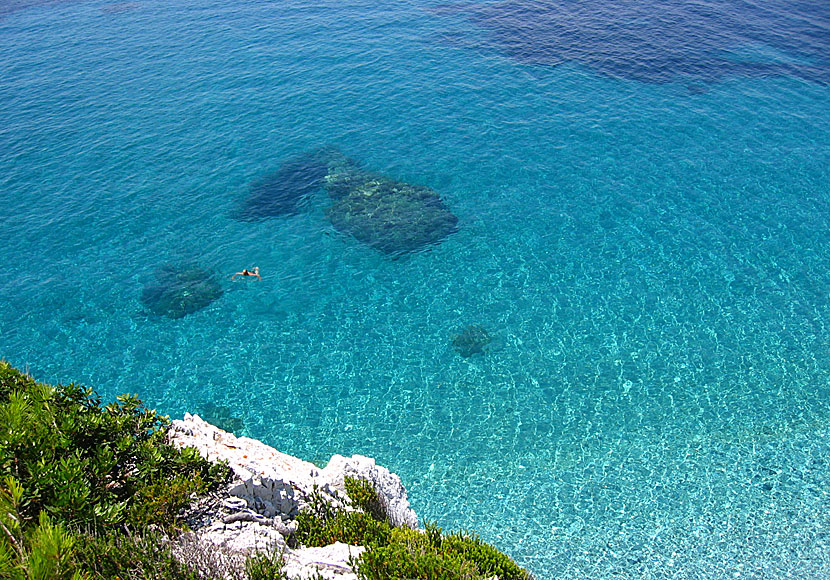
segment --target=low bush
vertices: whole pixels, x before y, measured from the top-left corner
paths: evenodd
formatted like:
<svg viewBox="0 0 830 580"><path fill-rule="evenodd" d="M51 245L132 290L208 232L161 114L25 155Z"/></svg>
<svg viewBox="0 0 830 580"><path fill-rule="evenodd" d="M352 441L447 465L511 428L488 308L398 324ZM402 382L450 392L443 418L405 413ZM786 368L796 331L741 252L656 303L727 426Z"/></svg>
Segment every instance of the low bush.
<svg viewBox="0 0 830 580"><path fill-rule="evenodd" d="M367 546L366 550L353 564L360 580L481 580L497 576L501 580L531 580L532 576L507 556L475 535L460 533L445 534L438 526L428 525L424 531L403 527L397 528L390 525L386 507L370 480L346 478L345 485L351 509L335 508L316 490L309 499L309 507L298 516L297 541L307 546L324 546L338 541L349 544Z"/></svg>
<svg viewBox="0 0 830 580"><path fill-rule="evenodd" d="M345 477L344 481L346 492L353 506L363 511L378 521L386 522L390 524L386 503L376 490L374 485L366 479L350 477Z"/></svg>
<svg viewBox="0 0 830 580"><path fill-rule="evenodd" d="M204 576L199 575L196 571L183 564L174 557L166 539L160 533L146 532L139 535L126 534L84 535L75 547L75 558L79 567L85 571L89 580L129 579L134 580L203 580Z"/></svg>
<svg viewBox="0 0 830 580"><path fill-rule="evenodd" d="M442 553L440 533L436 542L431 533L407 528L396 528L391 535L389 544L363 553L356 563L356 572L361 580L421 579L428 580L477 580L482 577L474 563L465 559L457 553Z"/></svg>
<svg viewBox="0 0 830 580"><path fill-rule="evenodd" d="M53 387L37 382L0 360L0 578L189 578L187 570L177 569L169 551L149 540L131 540L126 532L154 526L171 532L177 526L176 513L189 503L192 493L202 493L228 478L227 467L206 462L193 449L177 450L166 443L167 418L145 408L137 397L125 395L105 407L93 390L75 385Z"/></svg>
<svg viewBox="0 0 830 580"><path fill-rule="evenodd" d="M482 541L477 535L456 532L443 536L440 547L443 552L457 554L467 560L475 563L481 575L488 578L496 575L501 580L529 580L530 574L519 566L509 557L492 546Z"/></svg>
<svg viewBox="0 0 830 580"><path fill-rule="evenodd" d="M0 477L13 477L23 489L19 512L25 527L36 521L43 509L63 524L97 530L129 521L135 526L172 525L177 511L187 503L191 494L206 491L209 486L227 478L227 469L204 461L193 449L178 450L165 443L167 419L144 407L138 397L124 395L105 407L92 390L74 385L54 387L39 383L0 361Z"/></svg>
<svg viewBox="0 0 830 580"><path fill-rule="evenodd" d="M388 544L363 553L356 563L356 573L361 580L395 580L399 579L438 580L480 580L497 576L501 580L531 580L532 576L520 567L507 556L478 538L458 533L445 535L440 528L428 524L424 531L405 528L393 529Z"/></svg>
<svg viewBox="0 0 830 580"><path fill-rule="evenodd" d="M249 580L289 580L283 571L283 565L282 554L277 551L269 553L260 553L250 558L246 561L245 568L246 575Z"/></svg>
<svg viewBox="0 0 830 580"><path fill-rule="evenodd" d="M298 526L296 534L296 539L300 544L311 547L325 546L337 542L353 545L373 546L386 544L392 528L385 520L379 520L362 511L350 511L335 508L316 490L311 496L308 508L299 514L297 518Z"/></svg>

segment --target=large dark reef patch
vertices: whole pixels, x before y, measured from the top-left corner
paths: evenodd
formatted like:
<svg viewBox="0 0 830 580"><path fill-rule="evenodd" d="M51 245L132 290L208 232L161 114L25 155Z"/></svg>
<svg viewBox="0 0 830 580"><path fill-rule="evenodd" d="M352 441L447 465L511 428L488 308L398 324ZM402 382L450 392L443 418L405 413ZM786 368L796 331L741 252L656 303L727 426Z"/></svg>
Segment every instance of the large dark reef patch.
<svg viewBox="0 0 830 580"><path fill-rule="evenodd" d="M364 170L353 160L337 155L330 164L325 186L333 203L327 210L327 217L335 228L386 254L397 255L418 251L430 245L436 244L457 230L457 218L442 201L438 193L430 188L398 181L376 173Z"/></svg>
<svg viewBox="0 0 830 580"><path fill-rule="evenodd" d="M299 212L314 192L324 189L332 202L325 215L336 229L386 254L399 255L417 251L441 241L456 230L458 220L444 203L437 192L428 187L402 182L366 169L357 162L331 147L322 147L286 160L276 172L267 175L251 185L249 195L233 217L242 221L261 221L272 217L293 215Z"/></svg>
<svg viewBox="0 0 830 580"><path fill-rule="evenodd" d="M297 155L284 161L277 170L262 177L251 184L248 195L232 217L240 221L260 221L274 217L295 215L301 211L313 193L321 189L328 171L328 164L332 153L324 148Z"/></svg>
<svg viewBox="0 0 830 580"><path fill-rule="evenodd" d="M141 297L142 304L153 314L178 319L195 312L205 307L222 296L223 292L222 288L211 273L197 266L190 266L178 267L167 263L155 272L155 282L144 286Z"/></svg>
<svg viewBox="0 0 830 580"><path fill-rule="evenodd" d="M448 4L436 10L442 14L462 15L479 27L483 35L463 34L445 38L452 43L500 52L524 63L555 66L567 62L581 64L604 76L654 83L676 81L709 82L732 76L768 76L789 75L824 84L830 82L830 4L827 0L763 0L759 2L716 0L701 2L690 0L537 0L502 0L497 2Z"/></svg>

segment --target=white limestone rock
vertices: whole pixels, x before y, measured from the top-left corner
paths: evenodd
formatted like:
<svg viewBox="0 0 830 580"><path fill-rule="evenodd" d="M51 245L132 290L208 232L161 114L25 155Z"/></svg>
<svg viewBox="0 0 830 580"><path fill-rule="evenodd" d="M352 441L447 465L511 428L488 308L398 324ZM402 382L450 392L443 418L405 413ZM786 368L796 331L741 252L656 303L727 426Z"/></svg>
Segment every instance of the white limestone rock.
<svg viewBox="0 0 830 580"><path fill-rule="evenodd" d="M203 541L222 548L234 553L248 555L258 552L270 552L274 550L287 550L287 545L284 537L275 527L255 522L238 521L230 524L216 523L208 528L197 531L197 536Z"/></svg>
<svg viewBox="0 0 830 580"><path fill-rule="evenodd" d="M283 571L291 578L300 579L314 578L318 574L328 580L356 580L357 577L349 563L350 559L355 561L366 548L359 546L352 546L338 542L329 546L312 548L304 548L293 550L286 554Z"/></svg>
<svg viewBox="0 0 830 580"><path fill-rule="evenodd" d="M387 509L392 525L417 527L417 516L410 506L400 478L370 458L358 455L348 458L338 455L333 456L326 468L321 470L311 463L280 452L256 440L228 433L206 422L196 415L185 414L184 419L173 421L169 434L169 442L178 448L193 447L210 462L226 461L235 476L225 493L204 500L198 511L199 517L188 522L193 532L188 541L200 543L206 549L215 549L241 561L250 554L278 549L283 551L286 562L286 570L290 578L311 578L317 573L328 579L355 580L356 576L348 563L350 557L356 559L365 548L340 544L317 548L288 549L286 541L297 529L295 518L315 490L334 506L343 507L347 498L344 482L346 476L362 478L372 482Z"/></svg>
<svg viewBox="0 0 830 580"><path fill-rule="evenodd" d="M321 470L311 463L280 452L256 440L245 437L237 437L206 422L197 415L185 414L184 420L173 420L169 438L175 447L194 447L209 461L227 461L236 478L228 490L230 495L244 500L248 507L269 518L294 518L315 488L335 504L341 505L346 498L344 480L347 476L363 478L373 482L382 500L387 504L392 525L417 526L417 516L409 505L405 489L398 476L375 463L374 459L358 455L348 458L335 454L325 469Z"/></svg>
<svg viewBox="0 0 830 580"><path fill-rule="evenodd" d="M331 487L345 494L345 477L363 478L372 482L381 500L385 504L391 524L395 526L404 526L416 528L418 524L415 512L410 508L405 489L399 477L384 467L377 465L374 459L359 455L349 458L339 455L334 455L321 473L321 478L329 482Z"/></svg>
<svg viewBox="0 0 830 580"><path fill-rule="evenodd" d="M234 474L235 478L228 491L230 495L245 500L248 507L268 517L282 516L293 518L305 502L303 497L297 495L298 491L307 496L316 484L325 493L330 493L324 481L319 481L319 469L313 464L280 452L256 440L245 437L237 437L206 422L197 415L185 414L184 419L173 421L169 436L170 443L177 447L194 447L204 457L212 462L226 461Z"/></svg>

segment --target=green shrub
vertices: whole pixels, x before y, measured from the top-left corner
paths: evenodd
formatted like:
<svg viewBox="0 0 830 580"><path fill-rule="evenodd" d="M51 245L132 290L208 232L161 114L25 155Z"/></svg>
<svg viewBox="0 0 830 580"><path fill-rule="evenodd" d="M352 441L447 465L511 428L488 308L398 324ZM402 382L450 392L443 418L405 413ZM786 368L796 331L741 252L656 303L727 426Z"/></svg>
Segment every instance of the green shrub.
<svg viewBox="0 0 830 580"><path fill-rule="evenodd" d="M158 478L148 482L136 490L136 501L132 504L128 520L133 527L142 529L148 525L174 522L178 513L190 503L191 494L195 491L202 490L206 487L199 473L193 474L177 474L168 479Z"/></svg>
<svg viewBox="0 0 830 580"><path fill-rule="evenodd" d="M13 477L8 476L3 480L4 487L0 489L0 578L8 578L14 580L43 579L58 580L78 580L84 577L77 568L74 556L75 538L64 529L60 523L54 524L45 512L40 512L37 526L30 527L28 533L24 533L18 509L22 499L23 489Z"/></svg>
<svg viewBox="0 0 830 580"><path fill-rule="evenodd" d="M227 467L206 462L193 449L177 450L165 442L169 420L144 407L137 397L124 395L105 407L92 390L73 385L52 387L38 382L0 361L0 578L169 578L180 579L196 578L186 569L176 564L167 548L151 540L133 540L119 533L152 525L172 531L177 525L176 515L194 493L200 493L228 478Z"/></svg>
<svg viewBox="0 0 830 580"><path fill-rule="evenodd" d="M309 499L308 509L299 514L296 540L307 546L324 546L338 541L354 545L362 545L368 548L353 564L360 580L394 580L398 579L439 580L480 580L497 576L502 580L531 580L531 575L520 567L507 556L474 535L461 533L444 534L437 526L428 524L423 531L405 527L395 528L389 524L387 510L371 481L347 477L344 484L352 506L365 511L351 511L333 508L316 489Z"/></svg>
<svg viewBox="0 0 830 580"><path fill-rule="evenodd" d="M360 580L386 580L407 579L430 580L479 580L496 576L501 580L531 580L531 575L516 564L510 558L474 536L469 536L458 533L445 535L436 526L428 524L424 531L398 527L392 531L387 545L364 552L356 564L356 571Z"/></svg>
<svg viewBox="0 0 830 580"><path fill-rule="evenodd" d="M246 560L245 567L246 576L250 580L289 580L283 571L283 562L282 555L278 550L267 554L261 553L257 554Z"/></svg>
<svg viewBox="0 0 830 580"><path fill-rule="evenodd" d="M480 578L476 565L456 553L443 553L440 548L440 532L437 546L431 534L408 528L398 528L392 531L389 544L363 553L355 565L359 579L364 580L416 579L421 580L476 580Z"/></svg>
<svg viewBox="0 0 830 580"><path fill-rule="evenodd" d="M441 548L445 553L454 553L476 564L480 574L484 577L498 576L499 580L527 580L531 577L528 572L519 567L513 560L492 546L484 542L475 534L464 534L457 532L442 537Z"/></svg>
<svg viewBox="0 0 830 580"><path fill-rule="evenodd" d="M175 559L165 539L159 533L147 532L140 535L114 534L99 535L95 534L83 535L76 544L75 557L78 563L86 572L90 580L128 579L137 580L204 580L204 578Z"/></svg>
<svg viewBox="0 0 830 580"><path fill-rule="evenodd" d="M305 546L325 546L336 542L340 542L352 545L361 545L365 546L384 545L388 542L388 537L391 530L390 526L384 522L379 522L367 514L360 512L352 512L340 511L332 518L325 521L308 518L301 514L298 518L297 540Z"/></svg>
<svg viewBox="0 0 830 580"><path fill-rule="evenodd" d="M374 484L368 480L350 477L345 477L344 481L346 492L353 506L362 510L378 521L389 522L388 514L385 502L381 498L375 488Z"/></svg>
<svg viewBox="0 0 830 580"><path fill-rule="evenodd" d="M54 387L38 383L0 361L0 476L13 476L24 490L18 510L24 526L34 525L43 509L65 525L95 529L122 523L133 517L138 524L173 525L176 513L192 493L204 492L209 486L225 479L228 470L203 461L194 450L179 451L165 443L168 420L143 406L138 397L125 395L103 408L92 390L73 385ZM161 482L174 482L172 490Z"/></svg>
<svg viewBox="0 0 830 580"><path fill-rule="evenodd" d="M339 541L347 544L369 546L387 544L391 526L385 521L379 521L367 513L333 508L319 492L315 490L311 495L308 509L300 513L297 518L298 526L296 534L296 540L303 545L313 547L325 546Z"/></svg>

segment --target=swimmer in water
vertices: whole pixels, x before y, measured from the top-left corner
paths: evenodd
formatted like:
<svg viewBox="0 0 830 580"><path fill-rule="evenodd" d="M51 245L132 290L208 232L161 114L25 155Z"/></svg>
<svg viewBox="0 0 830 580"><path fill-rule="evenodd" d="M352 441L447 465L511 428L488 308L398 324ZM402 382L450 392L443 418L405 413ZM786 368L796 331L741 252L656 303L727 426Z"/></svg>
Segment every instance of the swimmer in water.
<svg viewBox="0 0 830 580"><path fill-rule="evenodd" d="M259 268L254 266L253 270L244 269L240 272L236 272L232 277L232 280L236 278L236 276L252 276L256 277L259 282L262 279L259 273Z"/></svg>

